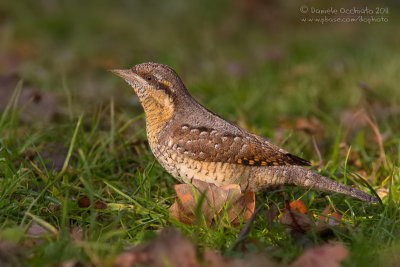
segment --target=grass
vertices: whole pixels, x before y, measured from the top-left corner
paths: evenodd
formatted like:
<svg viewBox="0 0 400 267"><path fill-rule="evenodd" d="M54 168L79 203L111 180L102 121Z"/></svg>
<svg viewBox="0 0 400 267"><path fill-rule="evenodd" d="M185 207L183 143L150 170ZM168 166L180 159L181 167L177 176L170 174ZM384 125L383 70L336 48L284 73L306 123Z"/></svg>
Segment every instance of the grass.
<svg viewBox="0 0 400 267"><path fill-rule="evenodd" d="M175 197L173 186L177 182L155 161L147 144L141 107L125 83L104 70L108 68L128 67L139 62L152 60L171 65L181 74L190 92L205 106L224 117L267 137L291 152L318 163L312 135L296 129L295 120L316 118L319 124L314 135L324 163L317 171L342 182L362 184L355 173L367 180L374 190L384 189L383 203L378 205L367 204L338 194L329 194L298 188L290 188L257 194L256 205L263 205L265 210L257 216L248 238L255 242L246 246L250 250L260 251L284 263L293 262L304 250L302 243L287 234L283 226L276 222L269 229L263 212L274 203L283 208L284 199L292 200L301 198L312 213L319 214L331 201L343 216L343 227L334 228L330 239L342 242L351 250L345 266L379 266L399 262L399 193L400 123L397 109L400 101L399 81L400 61L398 47L396 7L391 7L390 23L371 25L301 25L295 20L298 6L282 12L283 17L272 27L254 19L237 7L222 0L210 13L203 5L182 1L159 3L153 7L143 1L112 4L107 1L98 1L82 6L74 1L52 4L45 1L35 5L22 1L1 1L0 14L6 14L0 25L0 57L15 62L18 75L23 83L13 85L15 101L25 86L57 94L57 118L48 122L37 120L21 120L21 109L12 100L2 112L0 122L0 240L14 241L30 250L29 257L22 260L25 265L42 266L72 259L106 263L128 246L141 244L157 235L160 228L175 226L202 249L211 248L227 255L241 256L243 251L232 249L240 229L221 224L209 228L204 225L186 226L170 218L168 209ZM362 108L369 110L383 138L384 162L378 167L379 149L374 132L365 121L346 122L346 116ZM65 148L63 161L57 170L53 170L43 153L48 142ZM57 234L38 238L25 233L34 222ZM326 243L326 238L311 232L306 237L315 246ZM87 196L92 204L86 208L79 207L77 199ZM107 203L107 209L95 209L96 200ZM2 64L0 69L5 76L13 66ZM70 231L77 231L79 238L72 237Z"/></svg>

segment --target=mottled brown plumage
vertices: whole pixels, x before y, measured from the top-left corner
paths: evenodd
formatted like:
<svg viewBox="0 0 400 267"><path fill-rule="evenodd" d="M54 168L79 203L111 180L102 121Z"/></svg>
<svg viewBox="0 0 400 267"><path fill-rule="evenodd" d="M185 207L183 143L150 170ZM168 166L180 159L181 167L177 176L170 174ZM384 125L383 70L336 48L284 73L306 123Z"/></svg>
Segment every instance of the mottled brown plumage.
<svg viewBox="0 0 400 267"><path fill-rule="evenodd" d="M186 155L194 160L233 163L256 166L300 165L310 165L307 161L293 155L280 149L264 139L260 139L253 135L241 129L241 132L234 134L214 128L202 127L194 127L185 123L172 128L172 134L177 141L176 144L180 149L179 151L187 152ZM170 134L167 130L160 133L161 138Z"/></svg>
<svg viewBox="0 0 400 267"><path fill-rule="evenodd" d="M377 202L376 198L358 190L341 184L302 167L310 165L308 161L293 155L273 144L268 140L247 131L225 120L203 107L191 97L177 74L167 66L155 63L142 63L128 70L111 70L117 75L122 77L132 86L144 109L146 118L146 129L150 146L153 153L162 166L174 177L188 183L192 179L197 179L218 185L233 184L239 184L244 190L258 191L274 185L288 184L342 193L370 202Z"/></svg>

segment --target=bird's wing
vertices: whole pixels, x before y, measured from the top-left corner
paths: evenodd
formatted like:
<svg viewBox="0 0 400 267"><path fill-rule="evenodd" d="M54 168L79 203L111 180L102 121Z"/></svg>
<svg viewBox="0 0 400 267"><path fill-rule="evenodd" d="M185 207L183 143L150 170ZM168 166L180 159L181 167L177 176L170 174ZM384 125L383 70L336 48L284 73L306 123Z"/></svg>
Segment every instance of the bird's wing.
<svg viewBox="0 0 400 267"><path fill-rule="evenodd" d="M308 161L291 154L274 145L267 140L253 134L245 132L240 133L230 134L211 128L201 127L195 127L185 124L180 127L176 127L173 131L173 149L179 153L199 161L220 162L224 162L256 166L300 165L311 165Z"/></svg>

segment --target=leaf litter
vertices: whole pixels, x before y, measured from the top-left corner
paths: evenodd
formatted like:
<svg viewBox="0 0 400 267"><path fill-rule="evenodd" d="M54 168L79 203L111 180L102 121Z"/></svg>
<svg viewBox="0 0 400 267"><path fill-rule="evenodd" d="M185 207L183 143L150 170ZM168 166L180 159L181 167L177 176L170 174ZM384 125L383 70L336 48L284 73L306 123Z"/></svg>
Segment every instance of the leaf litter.
<svg viewBox="0 0 400 267"><path fill-rule="evenodd" d="M189 240L184 237L175 229L164 229L159 236L145 244L141 245L121 254L114 259L114 267L126 267L135 266L140 264L144 266L154 267L171 266L193 267L208 266L206 267L251 266L280 266L279 264L274 262L263 255L255 255L251 254L247 255L242 259L230 258L223 256L212 250L207 249L202 252L198 252L196 247Z"/></svg>
<svg viewBox="0 0 400 267"><path fill-rule="evenodd" d="M136 266L140 265L154 267L169 266L198 267L205 266L210 267L219 266L223 267L232 266L287 266L291 267L310 266L334 267L339 266L341 261L347 258L348 254L348 250L342 245L338 244L327 244L320 247L311 248L305 251L299 258L289 265L282 264L271 259L264 253L257 253L244 251L241 258L234 258L223 255L215 251L208 249L200 248L174 228L164 228L156 238L152 240L121 253L105 261L98 258L83 262L72 259L68 261L59 263L53 266L92 266L96 267L107 266L123 267ZM18 263L29 258L29 253L23 253L20 251L28 251L35 245L39 245L42 243L32 242L27 242L27 240L45 237L49 235L55 236L60 235L58 231L51 231L34 221L28 229L26 233L27 235L22 246L16 243L0 241L0 263L12 264L7 266L18 266ZM333 212L328 216L331 211L331 206L326 207L318 221L312 220L313 216L308 212L304 204L301 200L297 200L286 204L285 208L281 210L280 222L290 228L298 229L299 222L293 222L301 217L295 216L310 214L304 222L299 224L306 229L306 221L310 225L317 225L321 230L327 225L339 225L335 219L333 224L328 218L335 217ZM87 231L83 228L79 226L74 226L71 231L70 235L72 240L79 246L83 246L84 242L81 237L86 235ZM270 208L272 217L278 214L278 208L275 206ZM291 220L283 221L282 216L289 216ZM228 191L227 195L232 194L233 188L228 187ZM85 200L85 206L90 205L90 201ZM209 187L203 184L203 189ZM214 193L219 192L214 188ZM79 199L85 199L84 196ZM199 185L196 181L194 184Z"/></svg>
<svg viewBox="0 0 400 267"><path fill-rule="evenodd" d="M337 212L331 212L331 205L329 204L321 213L318 220L316 220L313 213L307 211L306 207L303 201L299 200L295 200L289 203L285 202L285 208L281 210L281 214L278 219L281 224L286 226L289 231L295 231L299 232L304 233L312 229L316 230L319 234L334 226L340 226L340 221L342 220L342 216Z"/></svg>
<svg viewBox="0 0 400 267"><path fill-rule="evenodd" d="M202 251L195 247L192 243L176 230L171 228L164 229L156 238L144 244L140 245L118 255L113 261L113 266L118 267L144 266L155 267L170 266L199 267L203 266L212 267L266 266L313 267L335 267L340 266L340 262L346 259L349 253L346 247L340 244L327 244L306 250L299 258L289 265L282 264L275 261L260 253L247 253L241 258L231 258L209 249Z"/></svg>
<svg viewBox="0 0 400 267"><path fill-rule="evenodd" d="M177 194L177 198L174 203L170 208L170 216L186 224L191 225L195 224L198 217L197 214L201 213L204 217L206 224L210 226L217 220L226 214L230 224L237 227L241 222L244 223L249 220L254 211L255 205L255 196L254 192L245 192L243 195L240 188L238 185L228 185L220 187L209 183L194 179L191 184L179 184L174 187Z"/></svg>
<svg viewBox="0 0 400 267"><path fill-rule="evenodd" d="M341 266L340 262L341 262L347 258L349 253L347 248L340 244L326 244L319 247L314 248L310 249L305 252L294 262L289 266L292 267L339 267Z"/></svg>

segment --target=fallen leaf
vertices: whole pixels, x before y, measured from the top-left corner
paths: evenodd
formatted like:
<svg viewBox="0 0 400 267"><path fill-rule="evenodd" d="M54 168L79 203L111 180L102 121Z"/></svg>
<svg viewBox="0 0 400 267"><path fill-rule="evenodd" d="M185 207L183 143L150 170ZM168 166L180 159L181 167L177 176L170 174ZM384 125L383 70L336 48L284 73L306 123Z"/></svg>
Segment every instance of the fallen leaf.
<svg viewBox="0 0 400 267"><path fill-rule="evenodd" d="M205 197L201 205L200 210L205 219L207 224L211 225L215 216L220 216L226 213L231 224L235 226L239 225L242 218L244 223L249 219L254 211L255 203L255 196L254 192L247 192L242 195L239 185L228 185L220 187L213 184L204 182L199 180L193 180L191 184L179 184L174 187L177 194L177 198L174 203L170 208L171 213L170 216L177 219L183 223L191 225L195 223L196 219L196 209L199 204L198 202L202 195Z"/></svg>
<svg viewBox="0 0 400 267"><path fill-rule="evenodd" d="M206 249L203 255L203 262L202 266L211 267L241 267L264 266L268 266L270 267L279 266L281 265L269 259L263 255L253 254L247 254L244 258L240 259L236 258L228 258L221 255L219 253L212 250Z"/></svg>
<svg viewBox="0 0 400 267"><path fill-rule="evenodd" d="M236 226L240 225L241 218L240 213L241 215L244 211L243 223L247 222L250 218L254 212L255 206L255 193L253 192L247 191L239 198L233 207L228 209L228 214L229 218L236 218L231 221L232 226Z"/></svg>
<svg viewBox="0 0 400 267"><path fill-rule="evenodd" d="M39 224L35 221L34 220L26 232L27 236L28 235L32 237L28 239L25 239L24 244L26 246L32 246L42 244L43 242L44 237L46 237L53 236L57 234L57 230L53 231L49 230L51 229L46 228Z"/></svg>
<svg viewBox="0 0 400 267"><path fill-rule="evenodd" d="M199 255L202 261L199 261L196 251L196 247L189 240L184 237L175 229L164 229L155 239L121 254L114 259L113 266L118 267L144 266L153 267L175 266L192 267L204 266L205 267L239 267L262 266L280 266L279 264L267 258L263 255L253 254L247 254L241 259L226 257L212 250L206 249L202 255Z"/></svg>
<svg viewBox="0 0 400 267"><path fill-rule="evenodd" d="M281 214L279 217L279 222L286 226L290 229L295 230L299 232L305 232L315 225L313 218L313 214L307 213L305 205L301 200L294 200L290 204L286 204L286 208L282 209Z"/></svg>
<svg viewBox="0 0 400 267"><path fill-rule="evenodd" d="M278 218L279 214L279 209L274 203L266 212L264 216L267 224L268 229L270 230L272 229L273 221Z"/></svg>
<svg viewBox="0 0 400 267"><path fill-rule="evenodd" d="M231 266L233 267L238 266L242 266L243 262L239 259L227 259L218 253L212 250L208 249L206 249L203 254L204 258L204 266L212 267L216 266L220 267Z"/></svg>
<svg viewBox="0 0 400 267"><path fill-rule="evenodd" d="M26 234L34 236L41 236L47 233L51 233L48 230L37 223L35 222L34 221L28 229L26 233Z"/></svg>
<svg viewBox="0 0 400 267"><path fill-rule="evenodd" d="M91 203L89 198L87 197L81 197L78 201L78 206L81 208L86 208L90 207ZM101 210L107 209L107 204L101 201L96 201L94 205L94 208L97 209L103 209Z"/></svg>
<svg viewBox="0 0 400 267"><path fill-rule="evenodd" d="M290 201L289 207L290 205L290 210L296 210L300 212L301 213L305 214L306 212L306 207L303 201L299 200L295 200L291 202Z"/></svg>
<svg viewBox="0 0 400 267"><path fill-rule="evenodd" d="M322 234L331 228L328 226L339 226L342 219L342 216L337 212L331 212L331 205L329 204L321 213L317 222L314 220L314 216L311 212L307 212L306 207L301 200L295 200L290 203L286 203L284 209L282 209L281 214L279 218L279 222L287 227L292 230L302 233L306 232L315 227L316 233Z"/></svg>
<svg viewBox="0 0 400 267"><path fill-rule="evenodd" d="M131 251L125 252L116 257L114 261L114 266L119 267L129 267L137 265L141 265L151 267L176 266L189 267L194 267L199 266L196 255L196 251L194 245L176 230L172 229L164 229L156 239L132 249Z"/></svg>
<svg viewBox="0 0 400 267"><path fill-rule="evenodd" d="M284 225L291 229L301 232L305 232L309 230L313 225L313 222L308 215L299 213L299 212L289 210L285 209L286 210L283 210L281 215L279 218L279 222Z"/></svg>
<svg viewBox="0 0 400 267"><path fill-rule="evenodd" d="M380 188L376 190L376 192L381 199L387 196L389 192L390 191L386 188Z"/></svg>
<svg viewBox="0 0 400 267"><path fill-rule="evenodd" d="M319 218L317 225L318 225L318 231L321 232L327 230L329 227L326 225L333 226L339 226L340 224L340 220L342 220L342 216L339 213L335 212L330 213L331 207L330 203L324 210Z"/></svg>
<svg viewBox="0 0 400 267"><path fill-rule="evenodd" d="M322 246L310 249L305 252L294 262L289 267L341 267L340 262L347 258L349 253L347 248L340 244L327 244Z"/></svg>
<svg viewBox="0 0 400 267"><path fill-rule="evenodd" d="M337 212L333 212L331 215L331 218L328 219L328 224L331 226L339 226L340 224L340 220L342 220L342 216L338 213Z"/></svg>

